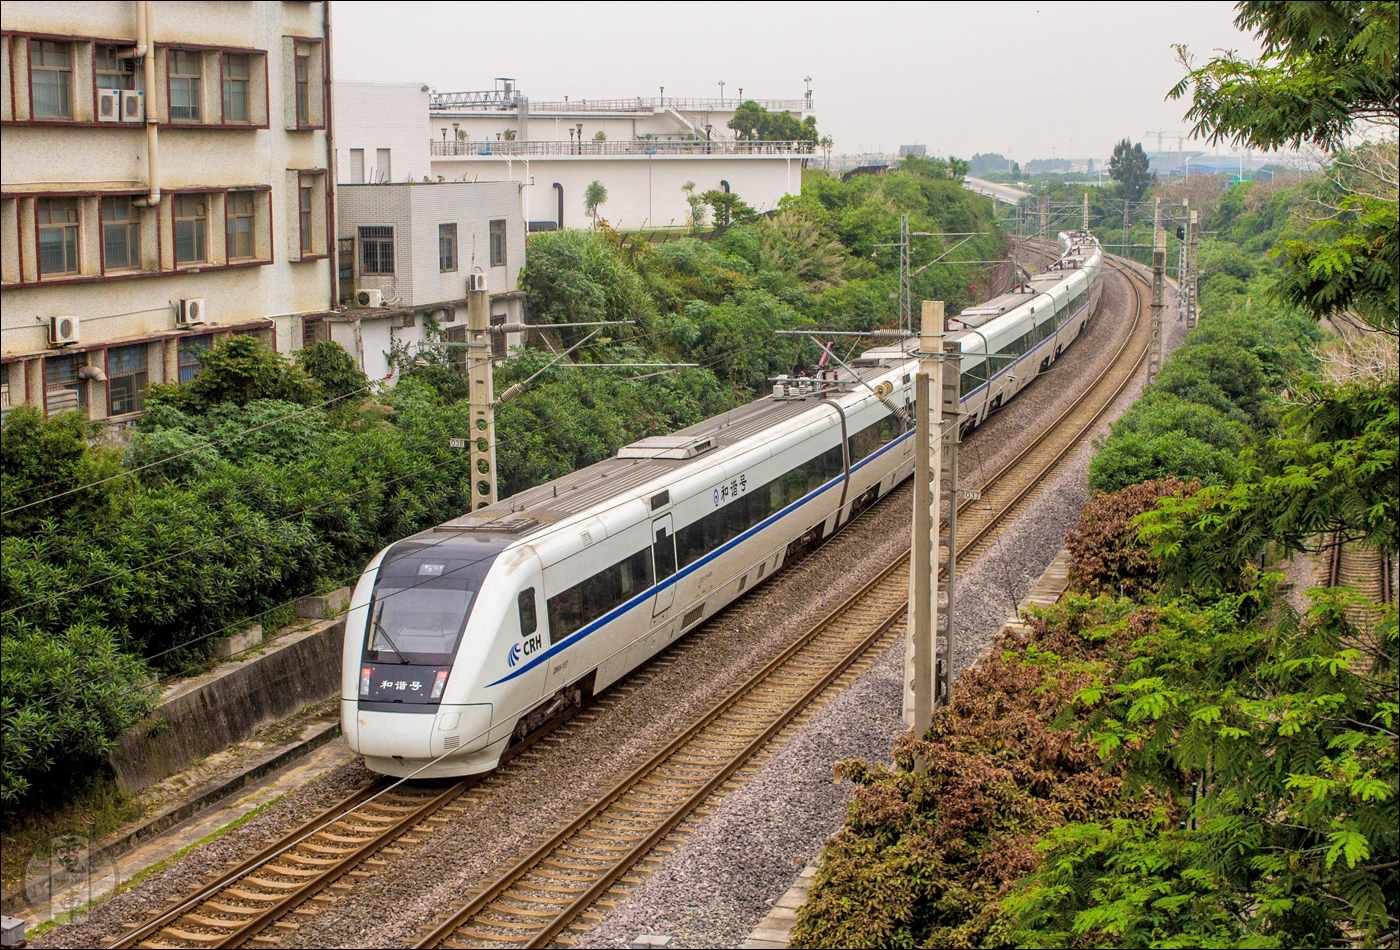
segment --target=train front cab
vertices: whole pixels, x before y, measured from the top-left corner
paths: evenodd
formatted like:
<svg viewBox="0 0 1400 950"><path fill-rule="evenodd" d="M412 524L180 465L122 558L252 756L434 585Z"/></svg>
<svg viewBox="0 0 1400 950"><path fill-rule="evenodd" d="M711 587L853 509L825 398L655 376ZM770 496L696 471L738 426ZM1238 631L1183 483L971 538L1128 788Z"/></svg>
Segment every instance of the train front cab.
<svg viewBox="0 0 1400 950"><path fill-rule="evenodd" d="M515 599L499 585L485 583L505 544L502 540L456 537L447 542L414 537L393 545L374 560L357 585L351 601L343 647L342 729L350 749L365 755L367 767L378 773L423 778L472 774L493 769L509 741L511 729L493 723L493 703L463 702L479 691L479 675L497 640L504 611L499 601Z"/></svg>

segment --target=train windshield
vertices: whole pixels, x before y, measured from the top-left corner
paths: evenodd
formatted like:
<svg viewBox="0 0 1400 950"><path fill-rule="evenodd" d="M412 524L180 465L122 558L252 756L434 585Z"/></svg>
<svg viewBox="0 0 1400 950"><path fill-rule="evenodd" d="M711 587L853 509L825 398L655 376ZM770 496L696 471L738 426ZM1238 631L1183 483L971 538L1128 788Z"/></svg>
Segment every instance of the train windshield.
<svg viewBox="0 0 1400 950"><path fill-rule="evenodd" d="M369 611L363 658L368 662L418 664L451 663L482 584L501 547L493 544L455 545L450 548L414 543L398 545L387 554L379 570Z"/></svg>

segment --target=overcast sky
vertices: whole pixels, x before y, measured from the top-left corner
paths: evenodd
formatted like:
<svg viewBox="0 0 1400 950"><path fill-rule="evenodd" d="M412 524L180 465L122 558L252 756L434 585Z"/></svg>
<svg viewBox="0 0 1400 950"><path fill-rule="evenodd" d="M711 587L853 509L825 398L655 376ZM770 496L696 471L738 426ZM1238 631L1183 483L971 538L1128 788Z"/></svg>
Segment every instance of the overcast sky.
<svg viewBox="0 0 1400 950"><path fill-rule="evenodd" d="M492 88L494 76L510 76L531 99L655 97L663 84L669 97L717 97L722 79L727 97L799 98L810 75L819 130L834 137L836 152L893 151L900 144L924 142L932 153L969 157L975 152L1000 152L1018 160L1073 156L1107 157L1116 141L1126 135L1153 151L1157 140L1147 129L1183 129L1183 103L1163 101L1182 73L1170 44L1186 42L1201 59L1220 47L1255 55L1254 41L1233 27L1234 4L1224 2L1122 3L736 3L448 3L343 1L333 4L335 75L339 80L422 81L441 91Z"/></svg>

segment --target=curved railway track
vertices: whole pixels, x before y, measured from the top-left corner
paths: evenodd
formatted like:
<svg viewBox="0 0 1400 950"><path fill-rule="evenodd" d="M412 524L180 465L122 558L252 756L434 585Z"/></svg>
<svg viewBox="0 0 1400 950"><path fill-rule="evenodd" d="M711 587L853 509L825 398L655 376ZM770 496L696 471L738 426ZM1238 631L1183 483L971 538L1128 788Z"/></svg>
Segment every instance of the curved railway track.
<svg viewBox="0 0 1400 950"><path fill-rule="evenodd" d="M896 637L907 606L909 564L907 551L761 670L719 702L701 719L467 901L418 941L417 947L546 947L839 678L878 642ZM1142 276L1134 269L1115 264L1134 290L1133 324L1111 363L1058 419L983 486L980 505L960 505L959 522L974 529L958 547L958 562L971 557L1029 502L1037 485L1080 444L1135 375L1148 353Z"/></svg>
<svg viewBox="0 0 1400 950"><path fill-rule="evenodd" d="M428 932L416 946L547 946L811 706L860 670L876 645L893 641L902 633L909 581L907 551L755 674L727 694L702 717L485 886L466 892L467 901ZM311 902L328 903L327 889L348 887L341 878L366 876L363 866L383 863L374 856L429 820L467 805L462 795L489 775L448 783L376 782L337 803L151 920L123 935L112 947L210 948L279 943L281 929L296 929L282 919ZM1147 354L1145 281L1137 267L1106 258L1134 289L1133 323L1110 363L1065 412L982 486L980 500L960 505L957 562L964 563L990 543L1000 525L1015 517L1032 499L1036 488L1084 439L1137 372ZM511 751L525 751L543 732ZM603 706L618 700L606 693Z"/></svg>

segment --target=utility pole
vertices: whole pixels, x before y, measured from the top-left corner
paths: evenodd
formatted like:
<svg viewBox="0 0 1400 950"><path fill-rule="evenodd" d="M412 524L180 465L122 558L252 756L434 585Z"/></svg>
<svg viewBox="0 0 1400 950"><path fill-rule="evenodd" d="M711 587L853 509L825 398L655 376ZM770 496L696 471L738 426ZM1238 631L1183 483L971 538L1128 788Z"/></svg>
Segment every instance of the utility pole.
<svg viewBox="0 0 1400 950"><path fill-rule="evenodd" d="M467 290L467 304L469 407L472 430L469 435L469 460L472 480L472 511L497 501L496 459L495 452L493 367L488 291L484 288Z"/></svg>
<svg viewBox="0 0 1400 950"><path fill-rule="evenodd" d="M1187 248L1188 244L1185 233L1185 221L1189 219L1189 198L1183 200L1183 223L1180 227L1180 237L1178 253L1177 284L1178 282L1177 299L1178 319L1184 321L1186 316L1186 300Z"/></svg>
<svg viewBox="0 0 1400 950"><path fill-rule="evenodd" d="M1186 322L1188 332L1194 329L1199 318L1198 305L1198 250L1199 212L1192 209L1189 214L1187 228L1187 282L1185 290L1187 297Z"/></svg>
<svg viewBox="0 0 1400 950"><path fill-rule="evenodd" d="M900 263L899 286L900 328L912 336L912 302L910 268L910 240L909 217L906 213L900 216Z"/></svg>
<svg viewBox="0 0 1400 950"><path fill-rule="evenodd" d="M1083 195L1082 222L1081 229L1086 232L1089 231L1089 195L1087 189Z"/></svg>
<svg viewBox="0 0 1400 950"><path fill-rule="evenodd" d="M1154 205L1154 235L1161 230L1161 197L1156 197Z"/></svg>
<svg viewBox="0 0 1400 950"><path fill-rule="evenodd" d="M919 737L929 726L934 708L949 699L952 671L956 573L955 554L957 486L957 446L959 435L959 366L954 346L945 342L943 301L923 301L919 353L920 365L915 381L916 411L915 490L910 562L909 634L905 667L904 719Z"/></svg>
<svg viewBox="0 0 1400 950"><path fill-rule="evenodd" d="M1045 238L1047 230L1048 215L1047 196L1042 192L1039 196L1038 204L1039 218L1038 237Z"/></svg>
<svg viewBox="0 0 1400 950"><path fill-rule="evenodd" d="M1122 253L1125 258L1128 257L1129 252L1128 248L1129 234L1129 201L1125 197L1123 212L1123 228Z"/></svg>
<svg viewBox="0 0 1400 950"><path fill-rule="evenodd" d="M1163 357L1163 328L1162 313L1164 306L1164 293L1166 250L1166 233L1158 227L1154 232L1154 243L1152 255L1152 301L1150 310L1151 328L1149 354L1146 385L1152 385L1160 371ZM1157 211L1160 217L1160 204Z"/></svg>

